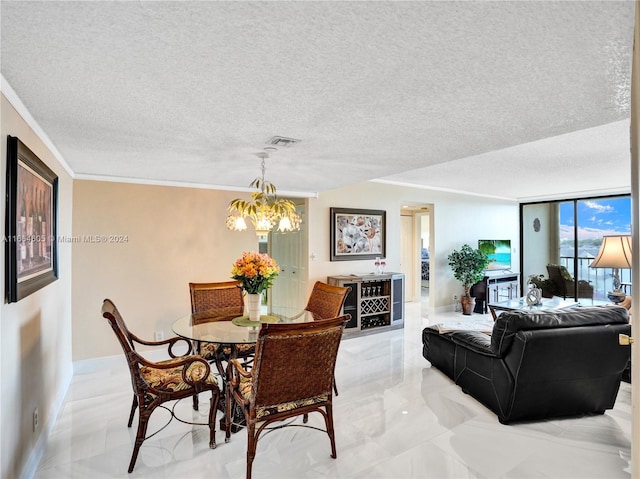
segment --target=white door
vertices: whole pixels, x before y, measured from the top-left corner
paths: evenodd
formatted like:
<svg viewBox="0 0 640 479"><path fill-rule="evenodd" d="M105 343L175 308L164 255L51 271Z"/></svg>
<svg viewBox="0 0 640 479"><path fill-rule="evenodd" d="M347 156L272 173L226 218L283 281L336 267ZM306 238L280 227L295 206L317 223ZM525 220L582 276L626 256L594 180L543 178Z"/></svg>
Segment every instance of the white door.
<svg viewBox="0 0 640 479"><path fill-rule="evenodd" d="M297 212L302 216L302 223L299 231L282 233L277 231L272 232L270 236L270 247L271 255L276 261L281 270L270 291L269 304L273 313L287 315L293 310L301 310L306 303L307 278L308 274L306 260L307 242L305 210L304 205L298 205Z"/></svg>
<svg viewBox="0 0 640 479"><path fill-rule="evenodd" d="M416 276L416 265L419 257L414 246L414 219L413 215L401 215L401 271L405 276L405 287L406 301L416 301L416 291L419 291Z"/></svg>

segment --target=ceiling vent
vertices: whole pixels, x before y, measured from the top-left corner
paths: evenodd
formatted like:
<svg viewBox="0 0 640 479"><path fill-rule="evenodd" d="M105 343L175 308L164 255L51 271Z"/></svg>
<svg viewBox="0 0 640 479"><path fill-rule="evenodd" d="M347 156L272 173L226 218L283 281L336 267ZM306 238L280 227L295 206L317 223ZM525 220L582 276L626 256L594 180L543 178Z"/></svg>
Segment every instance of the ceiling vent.
<svg viewBox="0 0 640 479"><path fill-rule="evenodd" d="M284 148L288 148L301 141L302 140L285 137L279 136L274 136L267 141L266 144Z"/></svg>

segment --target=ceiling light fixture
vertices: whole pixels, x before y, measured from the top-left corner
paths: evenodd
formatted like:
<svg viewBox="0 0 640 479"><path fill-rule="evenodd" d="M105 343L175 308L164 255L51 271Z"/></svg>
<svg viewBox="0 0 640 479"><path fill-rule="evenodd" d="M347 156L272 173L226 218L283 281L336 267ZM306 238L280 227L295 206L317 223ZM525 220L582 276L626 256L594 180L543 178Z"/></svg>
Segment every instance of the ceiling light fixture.
<svg viewBox="0 0 640 479"><path fill-rule="evenodd" d="M265 160L270 154L266 151L257 153L258 157L262 159L261 168L261 176L251 182L250 186L259 190L252 193L250 201L237 198L229 203L228 209L231 213L226 220L227 228L234 231L243 231L247 229L246 218L251 221L258 236L266 236L277 224L279 231L285 232L299 230L302 219L296 211L296 204L289 200L278 198L276 194L276 186L265 180ZM270 151L276 148L269 148Z"/></svg>

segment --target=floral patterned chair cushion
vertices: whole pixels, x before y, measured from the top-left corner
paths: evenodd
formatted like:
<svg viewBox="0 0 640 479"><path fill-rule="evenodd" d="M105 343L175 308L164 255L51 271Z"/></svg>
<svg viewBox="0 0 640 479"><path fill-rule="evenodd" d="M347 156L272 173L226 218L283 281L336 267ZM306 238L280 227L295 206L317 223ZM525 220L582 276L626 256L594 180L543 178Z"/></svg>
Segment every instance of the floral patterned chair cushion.
<svg viewBox="0 0 640 479"><path fill-rule="evenodd" d="M180 366L168 369L162 369L145 366L140 367L141 376L152 388L165 391L180 391L190 389L192 386L185 382L183 375L184 366ZM190 380L199 381L204 375L206 370L204 365L197 363L193 363L186 371L185 376ZM214 374L211 370L205 384L217 385L217 381ZM169 364L176 361L172 360L160 361L159 364Z"/></svg>
<svg viewBox="0 0 640 479"><path fill-rule="evenodd" d="M209 361L215 359L215 353L220 347L220 343L201 343L199 347L198 354ZM238 356L242 357L256 353L255 352L255 344L239 344L235 346ZM229 357L231 354L231 346L224 346L222 352L225 357Z"/></svg>
<svg viewBox="0 0 640 479"><path fill-rule="evenodd" d="M256 409L256 419L259 419L274 413L288 411L304 406L325 402L328 400L328 394L323 394L316 397L302 399L273 405L263 406L258 406ZM253 383L253 379L249 377L244 377L240 376L239 389L245 401L248 402L250 397Z"/></svg>
<svg viewBox="0 0 640 479"><path fill-rule="evenodd" d="M166 402L192 397L194 409L198 409L198 395L206 391L211 393L211 398L207 424L209 428L209 448L215 448L216 417L220 396L220 390L215 376L211 372L211 365L202 358L192 354L192 343L184 338L174 337L158 341L148 341L138 337L127 328L124 320L113 302L108 298L103 301L102 315L110 324L123 351L131 376L131 382L134 394L129 416L128 427L132 426L136 409L138 413L138 424L135 442L128 470L129 474L133 471L142 443L150 436L146 435L148 424L154 410ZM151 346L165 346L171 359L159 362L150 361L136 351L136 344ZM186 353L177 356L174 351L174 345L188 345ZM173 411L170 411L173 419Z"/></svg>

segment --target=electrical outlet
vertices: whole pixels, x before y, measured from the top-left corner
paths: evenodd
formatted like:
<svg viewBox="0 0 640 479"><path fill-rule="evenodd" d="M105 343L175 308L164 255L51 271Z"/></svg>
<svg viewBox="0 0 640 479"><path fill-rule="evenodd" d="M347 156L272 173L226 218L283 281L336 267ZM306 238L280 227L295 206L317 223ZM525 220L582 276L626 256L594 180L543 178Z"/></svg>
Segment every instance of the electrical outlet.
<svg viewBox="0 0 640 479"><path fill-rule="evenodd" d="M458 300L458 299L457 295L453 295L453 300L455 304Z"/></svg>
<svg viewBox="0 0 640 479"><path fill-rule="evenodd" d="M33 432L35 432L37 430L39 418L39 413L38 408L35 408L33 412Z"/></svg>
<svg viewBox="0 0 640 479"><path fill-rule="evenodd" d="M160 341L164 340L164 332L161 330L159 330L155 332L155 339L156 341Z"/></svg>

